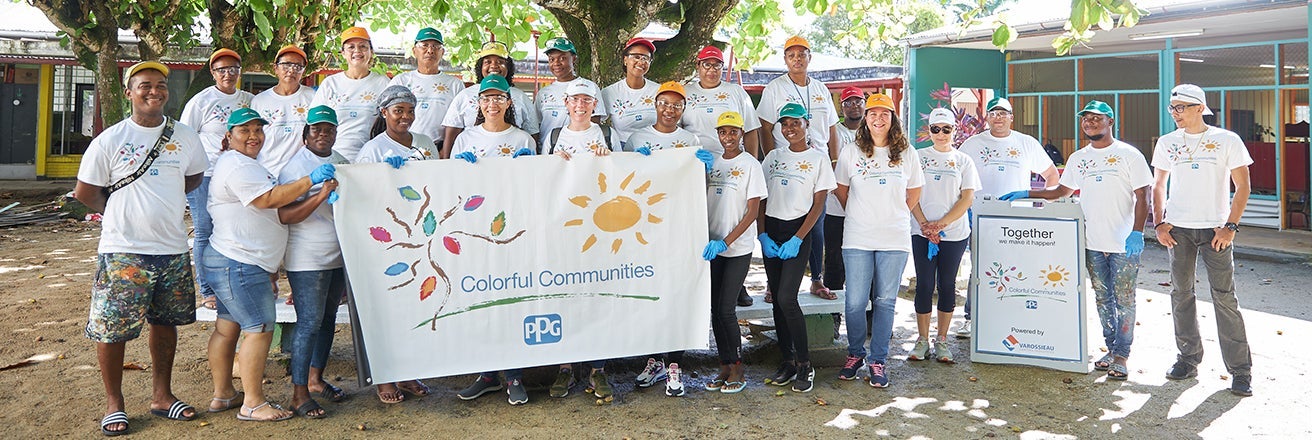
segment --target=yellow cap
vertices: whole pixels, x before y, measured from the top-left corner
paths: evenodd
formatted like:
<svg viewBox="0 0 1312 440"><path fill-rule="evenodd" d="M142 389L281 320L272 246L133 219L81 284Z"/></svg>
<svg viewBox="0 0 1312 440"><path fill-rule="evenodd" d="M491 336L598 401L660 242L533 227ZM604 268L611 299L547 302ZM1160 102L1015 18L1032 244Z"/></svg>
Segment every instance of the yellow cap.
<svg viewBox="0 0 1312 440"><path fill-rule="evenodd" d="M671 81L662 84L659 88L656 95L658 96L663 93L667 92L671 92L679 94L682 97L686 99L686 94L685 89L682 84L678 82Z"/></svg>
<svg viewBox="0 0 1312 440"><path fill-rule="evenodd" d="M810 49L809 42L804 38L800 36L791 36L785 41L784 48L786 50L789 48L796 46L800 46L805 48Z"/></svg>
<svg viewBox="0 0 1312 440"><path fill-rule="evenodd" d="M896 113L896 109L893 100L888 95L881 93L874 93L867 97L865 105L865 110L869 110L875 108L883 108Z"/></svg>
<svg viewBox="0 0 1312 440"><path fill-rule="evenodd" d="M484 43L480 50L475 55L474 59L479 60L486 56L495 55L505 59L510 59L508 50L506 45L500 42L491 41L491 42Z"/></svg>
<svg viewBox="0 0 1312 440"><path fill-rule="evenodd" d="M352 39L363 39L367 41L372 41L367 30L361 27L351 27L342 32L340 39L343 44L344 43Z"/></svg>
<svg viewBox="0 0 1312 440"><path fill-rule="evenodd" d="M743 129L745 124L740 113L733 111L726 111L717 118L716 128L728 126Z"/></svg>
<svg viewBox="0 0 1312 440"><path fill-rule="evenodd" d="M216 60L222 57L226 56L235 58L240 64L241 60L241 56L238 53L231 49L225 48L220 48L213 53L209 58L209 63L212 64Z"/></svg>
<svg viewBox="0 0 1312 440"><path fill-rule="evenodd" d="M161 72L166 78L169 74L169 70L168 67L161 63L154 61L143 61L132 65L125 70L123 78L123 83L126 88L129 79L138 72L145 70L156 70Z"/></svg>

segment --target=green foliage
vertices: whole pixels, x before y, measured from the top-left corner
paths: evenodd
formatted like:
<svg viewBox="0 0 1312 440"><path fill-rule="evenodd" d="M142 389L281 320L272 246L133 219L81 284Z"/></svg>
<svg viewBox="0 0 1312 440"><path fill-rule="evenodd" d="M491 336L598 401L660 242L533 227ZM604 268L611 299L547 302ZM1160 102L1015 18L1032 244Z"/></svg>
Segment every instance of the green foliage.
<svg viewBox="0 0 1312 440"><path fill-rule="evenodd" d="M872 32L878 34L878 29L873 30L867 26L857 26L853 24L855 13L850 13L841 6L835 9L833 13L827 13L817 18L802 35L810 41L813 49L820 52L852 58L878 61L898 65L903 64L904 50L895 41L907 35L942 27L945 23L945 9L937 3L929 2L911 2L890 4L886 13L899 19L890 23L884 23L886 36L893 43L879 42L874 44L870 43Z"/></svg>
<svg viewBox="0 0 1312 440"><path fill-rule="evenodd" d="M1093 27L1106 31L1118 27L1133 27L1138 21L1149 12L1135 6L1132 0L1072 0L1071 14L1065 28L1065 32L1053 40L1052 46L1058 55L1066 55L1077 45L1084 45L1092 39L1095 33Z"/></svg>
<svg viewBox="0 0 1312 440"><path fill-rule="evenodd" d="M475 55L483 43L493 40L506 43L512 50L511 56L520 59L528 55L526 51L514 51L515 46L520 43L533 41L533 32L538 31L540 42L562 34L554 17L528 0L387 0L370 2L362 9L361 16L371 23L371 30L386 29L395 33L404 32L408 26L414 28L429 26L438 29L444 36L447 59L454 65L472 65Z"/></svg>
<svg viewBox="0 0 1312 440"><path fill-rule="evenodd" d="M720 30L728 39L736 61L735 68L746 69L762 61L774 53L769 40L765 37L772 31L782 27L783 16L777 0L761 0L759 1L739 1L729 13L720 21Z"/></svg>

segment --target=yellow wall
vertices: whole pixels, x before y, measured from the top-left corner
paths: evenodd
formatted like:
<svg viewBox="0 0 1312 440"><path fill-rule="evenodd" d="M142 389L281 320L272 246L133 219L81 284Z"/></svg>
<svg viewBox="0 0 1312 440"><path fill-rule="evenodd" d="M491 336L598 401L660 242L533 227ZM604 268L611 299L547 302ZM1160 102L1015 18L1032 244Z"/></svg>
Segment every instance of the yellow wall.
<svg viewBox="0 0 1312 440"><path fill-rule="evenodd" d="M51 130L53 106L53 92L54 72L53 65L40 65L39 74L38 113L35 156L37 176L47 176L48 157L51 141ZM76 176L76 168L72 174Z"/></svg>

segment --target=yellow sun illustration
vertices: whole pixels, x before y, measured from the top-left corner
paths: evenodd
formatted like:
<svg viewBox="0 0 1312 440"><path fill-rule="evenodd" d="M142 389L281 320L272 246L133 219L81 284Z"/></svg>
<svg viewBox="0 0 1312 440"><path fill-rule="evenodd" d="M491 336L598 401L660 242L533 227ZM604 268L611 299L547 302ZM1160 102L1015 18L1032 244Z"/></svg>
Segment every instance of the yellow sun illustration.
<svg viewBox="0 0 1312 440"><path fill-rule="evenodd" d="M180 148L176 143L170 142L163 147L166 151L172 152L176 151Z"/></svg>
<svg viewBox="0 0 1312 440"><path fill-rule="evenodd" d="M366 93L362 95L361 96L361 101L368 102L373 101L375 97L372 93Z"/></svg>
<svg viewBox="0 0 1312 440"><path fill-rule="evenodd" d="M298 114L304 114L307 112L307 108L302 106L295 106L294 111Z"/></svg>
<svg viewBox="0 0 1312 440"><path fill-rule="evenodd" d="M649 105L653 104L655 101L654 102L655 97L654 96L652 97L644 97L642 100L644 104Z"/></svg>
<svg viewBox="0 0 1312 440"><path fill-rule="evenodd" d="M1040 271L1043 281L1044 286L1051 286L1060 287L1065 286L1068 281L1070 281L1071 275L1068 270L1059 265L1056 266L1050 265L1045 269Z"/></svg>
<svg viewBox="0 0 1312 440"><path fill-rule="evenodd" d="M717 100L721 100L721 101L725 100L729 98L729 94L722 92L721 92L716 95Z"/></svg>
<svg viewBox="0 0 1312 440"><path fill-rule="evenodd" d="M449 89L444 85L442 84L439 84L435 85L435 90L438 92L445 92Z"/></svg>
<svg viewBox="0 0 1312 440"><path fill-rule="evenodd" d="M684 148L689 146L685 143L681 141L675 141L672 145L673 148Z"/></svg>
<svg viewBox="0 0 1312 440"><path fill-rule="evenodd" d="M1213 141L1209 141L1201 145L1204 150L1209 152L1217 150L1221 146Z"/></svg>
<svg viewBox="0 0 1312 440"><path fill-rule="evenodd" d="M1014 149L1009 149L1007 152L1008 156L1013 157L1019 157L1020 153L1019 150L1012 148Z"/></svg>
<svg viewBox="0 0 1312 440"><path fill-rule="evenodd" d="M645 219L650 224L659 224L664 220L655 216L649 210L652 206L664 201L666 193L659 193L646 197L645 202L640 201L653 183L649 180L629 191L629 186L633 181L636 173L631 173L621 181L617 195L608 196L607 176L603 173L599 173L597 199L604 199L610 197L607 201L597 204L592 213L591 222L599 231L614 237L611 244L611 253L618 253L623 244L623 238L620 234L640 224ZM588 209L593 203L593 198L587 195L578 195L568 199L571 203L581 208ZM596 232L586 238L582 246L581 252L587 252L599 239ZM565 221L564 227L582 226L587 222L583 217ZM640 231L636 231L632 234L638 242L644 245L649 244Z"/></svg>
<svg viewBox="0 0 1312 440"><path fill-rule="evenodd" d="M797 169L800 171L804 172L808 172L812 170L813 169L813 165L808 162L803 161L805 162L799 162L797 165Z"/></svg>
<svg viewBox="0 0 1312 440"><path fill-rule="evenodd" d="M744 175L745 171L739 167L734 167L727 172L731 178L738 178Z"/></svg>
<svg viewBox="0 0 1312 440"><path fill-rule="evenodd" d="M495 146L495 150L499 155L504 156L513 156L514 151L510 145L506 144L503 144L496 147Z"/></svg>

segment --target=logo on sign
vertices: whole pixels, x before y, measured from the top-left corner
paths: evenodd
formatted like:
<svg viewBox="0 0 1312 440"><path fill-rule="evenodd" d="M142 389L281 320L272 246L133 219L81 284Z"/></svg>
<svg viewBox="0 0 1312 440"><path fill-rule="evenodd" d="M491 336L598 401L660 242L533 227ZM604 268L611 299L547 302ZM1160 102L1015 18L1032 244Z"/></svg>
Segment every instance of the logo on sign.
<svg viewBox="0 0 1312 440"><path fill-rule="evenodd" d="M1025 308L1027 309L1034 310L1038 309L1038 304L1036 300L1026 300L1025 303Z"/></svg>
<svg viewBox="0 0 1312 440"><path fill-rule="evenodd" d="M560 315L556 314L550 314L546 315L532 315L525 317L523 322L524 330L524 340L527 345L536 345L556 343L560 341L562 337L562 324Z"/></svg>
<svg viewBox="0 0 1312 440"><path fill-rule="evenodd" d="M1020 344L1019 340L1013 335L1008 335L1001 343L1010 351L1014 351Z"/></svg>

